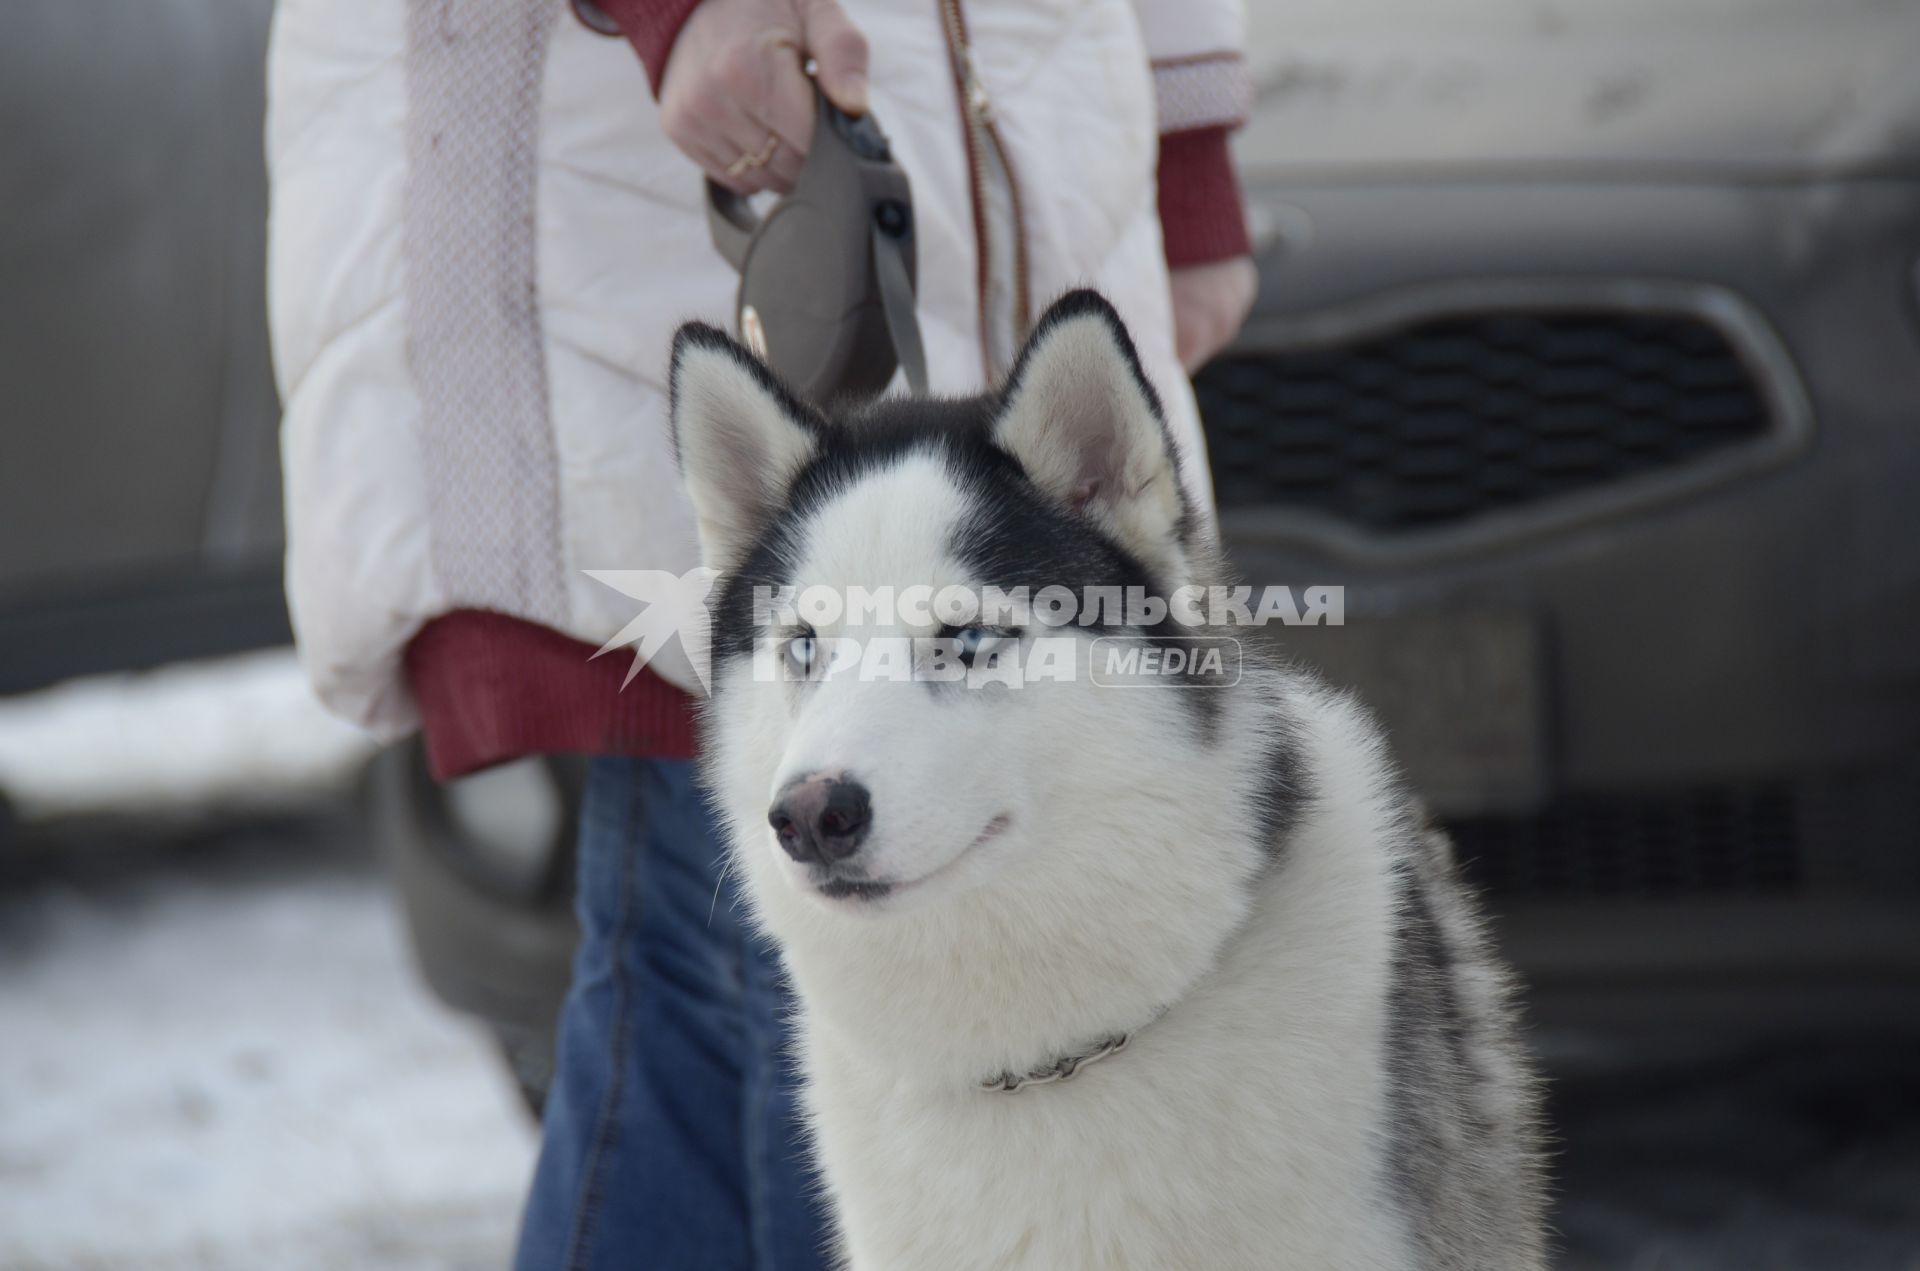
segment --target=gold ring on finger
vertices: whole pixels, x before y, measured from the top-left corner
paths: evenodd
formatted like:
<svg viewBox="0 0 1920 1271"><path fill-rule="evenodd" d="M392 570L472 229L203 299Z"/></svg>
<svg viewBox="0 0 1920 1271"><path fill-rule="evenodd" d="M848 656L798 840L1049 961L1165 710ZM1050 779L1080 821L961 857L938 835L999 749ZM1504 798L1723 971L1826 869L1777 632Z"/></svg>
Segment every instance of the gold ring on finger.
<svg viewBox="0 0 1920 1271"><path fill-rule="evenodd" d="M777 150L780 140L777 134L769 134L764 144L758 152L751 154L743 154L726 169L726 176L737 178L749 170L761 168L769 162Z"/></svg>

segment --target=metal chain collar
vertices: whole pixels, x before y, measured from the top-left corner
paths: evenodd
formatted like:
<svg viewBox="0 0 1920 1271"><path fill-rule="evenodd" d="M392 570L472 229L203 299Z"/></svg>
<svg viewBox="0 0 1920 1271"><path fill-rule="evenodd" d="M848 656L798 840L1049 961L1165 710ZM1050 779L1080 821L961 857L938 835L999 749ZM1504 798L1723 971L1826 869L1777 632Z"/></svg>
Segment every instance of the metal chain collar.
<svg viewBox="0 0 1920 1271"><path fill-rule="evenodd" d="M1162 1006L1139 1026L1126 1032L1111 1034L1087 1050L1063 1057L1049 1065L1020 1074L1005 1072L977 1083L980 1090L992 1092L1015 1093L1029 1086L1045 1085L1069 1080L1087 1066L1125 1050L1135 1035L1163 1018L1171 1008L1170 1004Z"/></svg>
<svg viewBox="0 0 1920 1271"><path fill-rule="evenodd" d="M1134 1034L1129 1032L1109 1036L1087 1051L1064 1057L1046 1067L1032 1070L1022 1075L1005 1072L979 1083L979 1089L1013 1094L1026 1087L1050 1084L1069 1080L1086 1066L1124 1050Z"/></svg>

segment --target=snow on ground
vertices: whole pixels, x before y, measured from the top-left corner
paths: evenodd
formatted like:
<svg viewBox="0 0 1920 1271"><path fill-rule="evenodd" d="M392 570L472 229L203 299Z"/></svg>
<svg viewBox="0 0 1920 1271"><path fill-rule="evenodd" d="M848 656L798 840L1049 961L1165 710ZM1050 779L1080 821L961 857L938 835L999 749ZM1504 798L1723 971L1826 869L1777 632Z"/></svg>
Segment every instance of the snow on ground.
<svg viewBox="0 0 1920 1271"><path fill-rule="evenodd" d="M142 672L90 677L31 694L0 699L0 790L29 819L105 811L138 812L280 805L349 782L374 750L366 735L327 714L315 700L290 647Z"/></svg>
<svg viewBox="0 0 1920 1271"><path fill-rule="evenodd" d="M334 844L258 844L174 852L97 879L62 871L0 895L0 1267L159 1271L462 1270L505 1266L534 1148L534 1132L483 1036L430 1000L408 964L398 917L376 873Z"/></svg>

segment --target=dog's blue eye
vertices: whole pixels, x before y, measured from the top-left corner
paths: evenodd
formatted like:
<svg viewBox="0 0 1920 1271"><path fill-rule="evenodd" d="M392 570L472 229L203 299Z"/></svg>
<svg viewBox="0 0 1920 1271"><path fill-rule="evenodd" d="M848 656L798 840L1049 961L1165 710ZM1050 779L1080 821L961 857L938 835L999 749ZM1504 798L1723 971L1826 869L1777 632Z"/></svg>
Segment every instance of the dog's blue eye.
<svg viewBox="0 0 1920 1271"><path fill-rule="evenodd" d="M802 634L787 640L783 648L783 654L789 666L794 672L803 677L808 676L816 651L816 642L815 633L809 629Z"/></svg>

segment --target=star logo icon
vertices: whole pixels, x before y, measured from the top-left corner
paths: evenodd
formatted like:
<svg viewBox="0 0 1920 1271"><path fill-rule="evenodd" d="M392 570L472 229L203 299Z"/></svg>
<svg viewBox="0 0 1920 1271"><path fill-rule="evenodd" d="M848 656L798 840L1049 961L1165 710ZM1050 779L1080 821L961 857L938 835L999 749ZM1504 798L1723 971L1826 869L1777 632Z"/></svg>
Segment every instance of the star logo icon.
<svg viewBox="0 0 1920 1271"><path fill-rule="evenodd" d="M679 575L665 570L585 570L586 575L641 603L641 612L595 652L594 659L626 645L634 647L634 659L622 683L623 689L655 655L677 637L703 691L711 692L710 621L706 602L719 573L715 570L701 565Z"/></svg>

